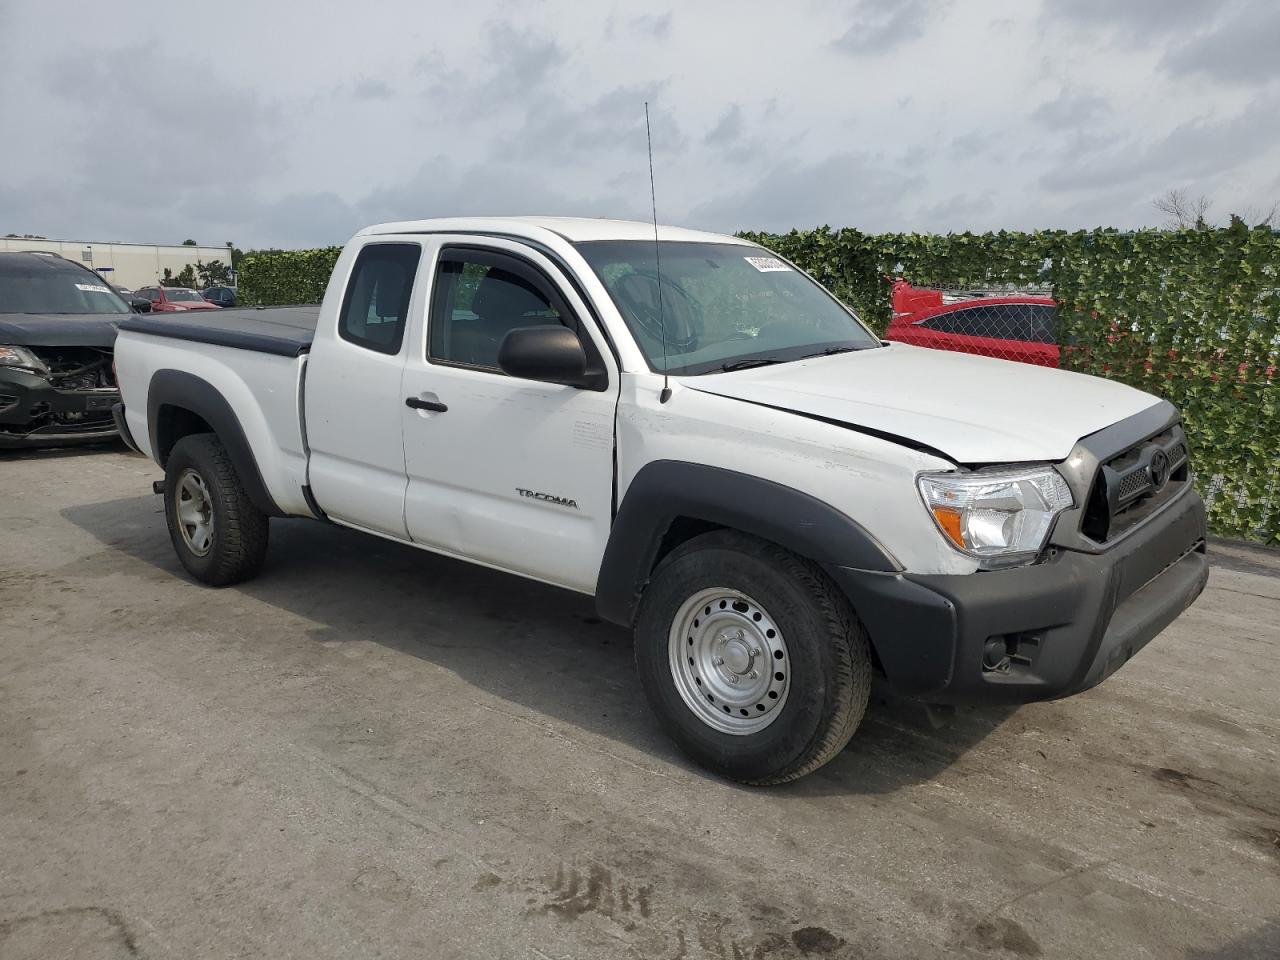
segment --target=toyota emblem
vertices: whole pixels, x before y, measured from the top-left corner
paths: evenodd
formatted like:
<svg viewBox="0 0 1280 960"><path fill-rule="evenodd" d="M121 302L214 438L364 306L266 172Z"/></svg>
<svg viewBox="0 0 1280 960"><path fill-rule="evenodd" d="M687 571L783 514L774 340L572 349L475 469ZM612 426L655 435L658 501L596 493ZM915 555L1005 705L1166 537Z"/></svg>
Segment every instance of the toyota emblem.
<svg viewBox="0 0 1280 960"><path fill-rule="evenodd" d="M1170 473L1170 465L1168 457L1163 450L1157 449L1152 455L1149 463L1148 470L1151 483L1155 490L1162 490L1168 481Z"/></svg>

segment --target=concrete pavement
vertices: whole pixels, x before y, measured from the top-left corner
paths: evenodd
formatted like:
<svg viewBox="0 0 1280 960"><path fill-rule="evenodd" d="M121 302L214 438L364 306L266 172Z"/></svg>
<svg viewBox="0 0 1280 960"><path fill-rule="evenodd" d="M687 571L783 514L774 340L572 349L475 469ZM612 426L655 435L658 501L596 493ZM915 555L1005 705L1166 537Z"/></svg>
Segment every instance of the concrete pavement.
<svg viewBox="0 0 1280 960"><path fill-rule="evenodd" d="M274 522L267 566L254 583L219 591L197 586L182 573L167 539L152 463L116 448L0 456L0 958L224 957L741 958L845 957L1273 958L1280 946L1280 553L1219 545L1208 591L1190 611L1103 686L1070 700L1011 709L963 711L939 729L913 704L877 702L843 756L817 774L783 789L746 789L716 780L687 763L659 733L634 680L629 635L596 619L589 599L307 520Z"/></svg>

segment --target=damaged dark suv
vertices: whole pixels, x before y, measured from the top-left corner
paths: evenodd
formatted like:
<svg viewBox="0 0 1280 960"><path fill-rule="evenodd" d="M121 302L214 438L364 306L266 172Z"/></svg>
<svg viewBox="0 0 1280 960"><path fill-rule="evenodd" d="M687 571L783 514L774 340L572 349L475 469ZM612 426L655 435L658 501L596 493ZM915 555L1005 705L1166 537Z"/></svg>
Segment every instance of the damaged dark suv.
<svg viewBox="0 0 1280 960"><path fill-rule="evenodd" d="M110 409L119 399L112 362L118 323L133 312L101 277L84 267L53 254L5 252L0 253L0 448L50 446L113 438L117 433Z"/></svg>

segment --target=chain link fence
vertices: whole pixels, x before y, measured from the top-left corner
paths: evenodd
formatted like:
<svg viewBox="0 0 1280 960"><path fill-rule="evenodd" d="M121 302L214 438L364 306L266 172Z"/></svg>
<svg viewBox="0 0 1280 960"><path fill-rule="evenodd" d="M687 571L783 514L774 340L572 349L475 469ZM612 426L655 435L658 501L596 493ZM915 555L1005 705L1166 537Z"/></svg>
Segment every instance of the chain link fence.
<svg viewBox="0 0 1280 960"><path fill-rule="evenodd" d="M970 353L1045 366L1058 366L1060 355L1056 305L1045 286L1035 290L988 289L956 291L921 288L900 281L894 284L892 295L893 312L885 331L886 339L926 347Z"/></svg>

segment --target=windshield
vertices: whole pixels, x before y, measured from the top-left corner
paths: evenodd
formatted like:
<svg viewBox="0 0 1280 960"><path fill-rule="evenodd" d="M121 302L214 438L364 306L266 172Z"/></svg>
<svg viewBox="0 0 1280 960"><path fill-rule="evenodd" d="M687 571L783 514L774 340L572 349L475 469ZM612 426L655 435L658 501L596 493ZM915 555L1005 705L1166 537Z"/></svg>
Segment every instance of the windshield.
<svg viewBox="0 0 1280 960"><path fill-rule="evenodd" d="M661 242L661 295L659 304L655 244L650 241L592 241L575 244L605 286L654 371L691 375L877 346L881 344L852 313L809 278L759 247L731 243ZM664 365L664 327L667 359Z"/></svg>
<svg viewBox="0 0 1280 960"><path fill-rule="evenodd" d="M193 290L184 288L165 288L164 295L165 299L170 302L179 301L194 301L203 302L203 298L200 294Z"/></svg>
<svg viewBox="0 0 1280 960"><path fill-rule="evenodd" d="M0 256L0 314L56 314L77 315L100 314L128 314L131 308L97 275L75 264L56 257L31 254L19 254L11 256Z"/></svg>

